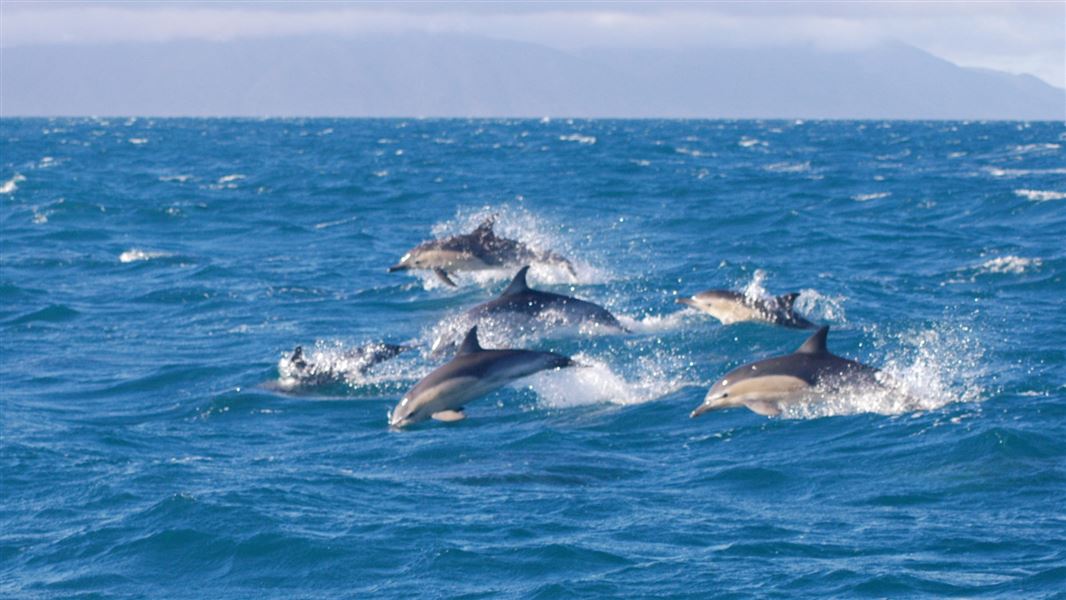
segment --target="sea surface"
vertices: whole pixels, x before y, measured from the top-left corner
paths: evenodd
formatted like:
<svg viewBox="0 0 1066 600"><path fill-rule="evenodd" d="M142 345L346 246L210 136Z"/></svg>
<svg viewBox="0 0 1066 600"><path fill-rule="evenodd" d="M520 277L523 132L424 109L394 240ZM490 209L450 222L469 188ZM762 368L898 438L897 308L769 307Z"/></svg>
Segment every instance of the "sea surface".
<svg viewBox="0 0 1066 600"><path fill-rule="evenodd" d="M1066 128L1063 123L915 122L454 120L22 119L0 119L0 427L0 595L6 598L815 597L1063 597L1066 579ZM531 271L531 285L604 304L632 333L574 332L513 338L485 333L485 346L544 349L574 355L584 367L537 375L469 404L465 421L389 430L386 415L408 388L442 362L427 350L448 319L500 292L514 269L458 275L455 290L426 274L385 271L420 241L469 230L494 215L498 234L570 257L578 277L539 264ZM793 351L810 333L752 323L726 325L674 302L709 287L773 294L800 292L799 312L829 326L833 352L882 368L907 394L854 394L797 405L770 419L740 407L689 419L713 382L737 364ZM279 363L296 347L343 376L331 383L280 381ZM346 352L373 340L416 346L365 374L345 372Z"/></svg>

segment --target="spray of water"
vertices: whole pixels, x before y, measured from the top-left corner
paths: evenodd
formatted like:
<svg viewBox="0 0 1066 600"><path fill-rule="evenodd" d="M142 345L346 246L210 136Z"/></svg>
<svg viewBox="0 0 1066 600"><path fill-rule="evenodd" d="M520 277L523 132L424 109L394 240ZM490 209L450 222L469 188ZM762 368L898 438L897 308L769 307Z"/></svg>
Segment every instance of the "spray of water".
<svg viewBox="0 0 1066 600"><path fill-rule="evenodd" d="M460 209L454 218L435 224L432 229L433 238L438 239L470 232L487 219L494 218L494 231L501 237L520 241L535 252L541 253L550 251L567 258L572 264L577 275L576 279L563 264L544 262L532 263L528 277L531 283L548 285L573 284L594 284L608 281L613 278L611 274L591 263L587 252L579 252L567 234L565 227L538 216L519 205L503 204L498 206L485 206L473 209ZM518 268L508 267L453 274L453 278L461 285L465 282L471 282L487 290L513 277ZM420 278L425 289L438 289L446 286L429 271L415 272Z"/></svg>
<svg viewBox="0 0 1066 600"><path fill-rule="evenodd" d="M929 328L890 333L872 327L869 332L874 340L874 352L870 362L882 368L877 378L881 385L857 386L815 395L810 401L794 403L783 408L782 416L786 418L808 418L863 413L894 415L935 410L951 403L980 401L986 394L979 382L984 374L984 351L972 326L965 324L945 324Z"/></svg>

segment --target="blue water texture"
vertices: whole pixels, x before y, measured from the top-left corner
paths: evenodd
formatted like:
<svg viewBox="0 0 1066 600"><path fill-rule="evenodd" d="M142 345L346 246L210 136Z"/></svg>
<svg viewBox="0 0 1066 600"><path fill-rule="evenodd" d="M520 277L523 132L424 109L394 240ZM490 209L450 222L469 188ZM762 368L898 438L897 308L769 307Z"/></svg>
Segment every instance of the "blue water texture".
<svg viewBox="0 0 1066 600"><path fill-rule="evenodd" d="M1066 561L1066 125L1054 122L845 122L636 120L24 119L0 119L0 337L2 341L2 501L0 505L0 596L9 598L812 597L1065 597ZM557 351L574 356L584 367L540 373L468 404L466 420L389 430L386 414L412 385L442 362L427 349L455 315L500 293L514 269L456 274L458 288L443 286L430 274L385 270L422 240L468 231L494 214L498 234L571 258L578 276L535 264L531 285L604 304L631 332L571 332L504 338L485 331L485 344ZM674 300L710 287L774 294L801 292L796 308L814 322L829 324L833 352L884 369L908 394L855 394L795 404L775 418L736 408L688 418L714 381L734 366L795 350L809 333L750 322L725 325ZM296 347L342 371L345 352L373 340L417 347L363 374L351 373L326 386L282 384L281 362Z"/></svg>

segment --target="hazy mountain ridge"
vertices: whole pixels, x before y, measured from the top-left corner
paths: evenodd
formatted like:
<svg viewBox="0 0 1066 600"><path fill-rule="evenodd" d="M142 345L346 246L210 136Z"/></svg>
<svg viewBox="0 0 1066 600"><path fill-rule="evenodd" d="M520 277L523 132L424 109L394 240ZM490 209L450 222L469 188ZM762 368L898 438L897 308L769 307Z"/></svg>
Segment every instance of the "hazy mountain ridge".
<svg viewBox="0 0 1066 600"><path fill-rule="evenodd" d="M1066 92L1031 76L960 67L904 44L887 44L853 52L828 52L805 46L750 49L705 48L681 50L592 49L573 54L534 44L470 36L409 34L352 39L296 37L284 39L87 46L50 46L3 48L0 76L3 115L314 116L516 116L625 117L1066 119Z"/></svg>

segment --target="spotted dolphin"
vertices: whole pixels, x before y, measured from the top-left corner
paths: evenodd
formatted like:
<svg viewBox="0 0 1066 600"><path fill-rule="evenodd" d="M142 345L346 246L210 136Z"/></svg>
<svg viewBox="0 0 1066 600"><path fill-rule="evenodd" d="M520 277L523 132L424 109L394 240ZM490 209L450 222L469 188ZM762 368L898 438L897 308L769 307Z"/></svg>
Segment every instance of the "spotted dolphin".
<svg viewBox="0 0 1066 600"><path fill-rule="evenodd" d="M712 315L724 324L730 324L743 321L757 321L786 327L804 329L812 329L817 326L795 312L793 306L800 293L792 293L772 298L752 298L736 291L712 289L701 292L691 297L683 297L676 299L677 303L686 305Z"/></svg>
<svg viewBox="0 0 1066 600"><path fill-rule="evenodd" d="M527 275L530 267L526 265L520 269L509 284L497 298L478 305L465 312L459 322L469 325L478 324L505 327L523 325L529 320L536 320L541 326L552 327L591 326L626 333L626 328L606 309L599 305L572 297L533 289L527 284ZM454 337L450 342L447 334L434 341L432 352L437 355L455 345Z"/></svg>
<svg viewBox="0 0 1066 600"><path fill-rule="evenodd" d="M569 357L557 353L512 349L482 349L477 338L477 326L468 332L455 357L426 376L407 392L389 415L389 425L394 428L403 428L431 418L443 421L456 421L465 418L463 408L466 404L511 382L544 370L565 368L575 365Z"/></svg>
<svg viewBox="0 0 1066 600"><path fill-rule="evenodd" d="M769 416L779 414L783 404L808 398L814 393L829 393L853 386L880 386L875 376L879 371L866 365L834 355L827 350L828 326L823 326L792 354L766 359L743 365L729 372L712 386L701 405L690 414L693 418L713 410L744 406L759 414Z"/></svg>
<svg viewBox="0 0 1066 600"><path fill-rule="evenodd" d="M440 239L423 242L405 254L398 263L389 268L389 272L405 270L431 270L445 285L456 286L449 273L492 269L531 263L541 263L564 266L575 279L576 271L569 260L551 251L537 252L521 242L497 236L493 231L494 217L489 217L472 232Z"/></svg>

